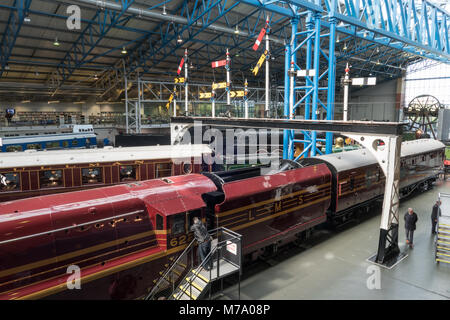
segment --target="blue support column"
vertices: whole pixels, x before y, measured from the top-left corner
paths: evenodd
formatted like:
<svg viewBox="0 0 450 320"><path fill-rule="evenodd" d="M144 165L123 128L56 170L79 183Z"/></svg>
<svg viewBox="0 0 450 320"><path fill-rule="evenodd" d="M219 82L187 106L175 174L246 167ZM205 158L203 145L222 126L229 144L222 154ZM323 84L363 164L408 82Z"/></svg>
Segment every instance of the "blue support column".
<svg viewBox="0 0 450 320"><path fill-rule="evenodd" d="M335 97L336 75L336 58L335 53L336 31L336 19L332 18L330 20L330 30L329 53L328 78L328 87L327 110L327 120L334 120ZM333 133L327 131L326 136L326 153L328 154L332 153L333 141Z"/></svg>
<svg viewBox="0 0 450 320"><path fill-rule="evenodd" d="M290 91L288 71L290 66L290 45L286 43L285 50L285 70L284 93L284 115L285 119L289 119L289 109L290 111L289 102L289 91ZM283 141L283 159L289 159L290 135L290 130L284 130Z"/></svg>
<svg viewBox="0 0 450 320"><path fill-rule="evenodd" d="M330 35L321 35L322 25L322 16L321 12L312 10L307 12L306 23L306 30L298 32L298 18L291 18L292 36L289 46L286 49L285 72L285 115L299 114L296 109L304 103L305 104L304 119L309 120L318 120L321 108L325 111L327 120L334 120L334 114L335 84L336 78L335 74L336 66L335 48L336 34L336 20L330 18L332 25ZM284 142L285 147L284 158L297 160L302 157L315 156L323 153L317 146L317 142L324 142L326 147L326 153L332 153L333 135L328 133L326 135L326 139L317 139L317 132L302 131L304 137L300 140L295 138L293 129L289 131L285 131ZM297 85L293 73L299 70L307 70L305 78L305 85ZM296 55L298 50L306 50L306 61L304 66L298 65ZM304 147L302 153L294 159L295 143L302 143ZM330 36L329 54L321 46L323 42L321 38ZM324 87L320 87L320 82L328 78L328 85ZM314 75L309 77L308 72L314 69ZM323 98L325 91L328 97L326 103ZM321 65L321 59L325 59L326 63Z"/></svg>
<svg viewBox="0 0 450 320"><path fill-rule="evenodd" d="M320 61L320 46L321 40L320 36L321 24L321 15L317 12L314 18L315 18L315 32L314 55L314 69L316 72L314 78L313 88L312 111L312 120L317 120L317 116L319 108L319 93ZM316 156L317 152L317 132L313 131L311 135L312 139L311 156Z"/></svg>

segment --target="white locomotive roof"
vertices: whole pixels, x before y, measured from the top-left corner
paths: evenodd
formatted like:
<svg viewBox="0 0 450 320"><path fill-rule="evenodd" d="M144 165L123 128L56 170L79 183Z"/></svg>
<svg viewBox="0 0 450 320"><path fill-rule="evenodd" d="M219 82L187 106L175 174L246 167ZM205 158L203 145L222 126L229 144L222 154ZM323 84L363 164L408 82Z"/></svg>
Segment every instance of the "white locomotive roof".
<svg viewBox="0 0 450 320"><path fill-rule="evenodd" d="M40 151L30 150L22 152L18 152L0 153L0 168L7 168L56 165L60 165L84 163L95 163L139 160L155 160L160 159L200 157L204 154L210 154L212 151L208 146L199 144L200 145L168 145L156 146L134 147L120 147L118 148L106 147L102 149L71 149L48 151Z"/></svg>
<svg viewBox="0 0 450 320"><path fill-rule="evenodd" d="M339 173L340 172L350 170L354 168L363 167L377 163L375 157L366 149L359 149L357 150L349 151L314 157L314 158L326 161L333 165ZM432 151L444 148L445 146L442 142L431 139L418 139L420 140L406 141L402 143L401 152L401 157L405 157Z"/></svg>
<svg viewBox="0 0 450 320"><path fill-rule="evenodd" d="M28 136L22 136L6 137L2 138L3 140L3 145L8 145L21 144L41 142L65 140L77 139L88 138L93 138L97 136L91 132L89 133L75 133L59 134Z"/></svg>

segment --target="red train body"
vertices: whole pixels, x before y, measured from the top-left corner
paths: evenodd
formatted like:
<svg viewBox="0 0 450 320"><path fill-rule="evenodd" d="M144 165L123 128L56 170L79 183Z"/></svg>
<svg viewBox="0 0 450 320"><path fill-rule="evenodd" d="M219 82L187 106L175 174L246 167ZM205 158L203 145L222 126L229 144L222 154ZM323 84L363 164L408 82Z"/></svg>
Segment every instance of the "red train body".
<svg viewBox="0 0 450 320"><path fill-rule="evenodd" d="M83 191L25 199L0 204L0 299L128 299L143 297L176 257L193 238L189 230L194 216L199 216L208 222L210 228L225 227L242 234L243 254L260 253L267 247L300 238L316 226L324 222L331 213L339 216L362 203L378 197L382 187L382 176L372 181L376 164L356 164L347 170L340 170L334 160L325 156L322 160L318 157L305 167L262 176L258 168L239 170L235 172L195 174L134 182L122 185ZM427 181L434 178L434 166L430 165L423 175L417 171L404 171L403 181ZM71 274L67 273L68 267L76 265L81 269L81 289L68 290L67 282ZM343 187L338 187L344 180L349 181L348 171L354 175L353 190L360 195L356 197ZM424 153L431 158L431 154L440 155L441 149L437 146ZM344 153L340 157L351 157L352 151ZM370 182L357 179L370 176ZM406 164L410 158L401 158ZM409 180L411 175L416 175L415 179Z"/></svg>

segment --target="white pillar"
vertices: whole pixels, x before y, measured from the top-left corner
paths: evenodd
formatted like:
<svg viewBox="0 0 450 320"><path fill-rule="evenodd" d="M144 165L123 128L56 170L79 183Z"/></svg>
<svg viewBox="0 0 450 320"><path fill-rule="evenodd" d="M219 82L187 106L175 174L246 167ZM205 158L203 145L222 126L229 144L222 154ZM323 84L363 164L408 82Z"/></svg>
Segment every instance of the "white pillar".
<svg viewBox="0 0 450 320"><path fill-rule="evenodd" d="M289 119L293 119L294 117L293 112L294 114L294 87L295 83L294 74L295 69L294 68L294 62L291 63L290 76L290 87L289 106Z"/></svg>
<svg viewBox="0 0 450 320"><path fill-rule="evenodd" d="M231 60L228 48L226 53L227 67L226 66L227 73L227 104L230 105L231 103L231 92L230 94L231 88L230 86L231 82L231 75L230 64Z"/></svg>
<svg viewBox="0 0 450 320"><path fill-rule="evenodd" d="M211 95L212 103L212 118L215 118L215 94L214 83L211 85L213 85L212 90L212 97Z"/></svg>
<svg viewBox="0 0 450 320"><path fill-rule="evenodd" d="M270 92L270 73L269 75L270 69L270 53L269 36L270 35L266 34L266 48L267 52L266 61L266 68L265 73L266 71L265 78L265 116L269 118L269 114Z"/></svg>
<svg viewBox="0 0 450 320"><path fill-rule="evenodd" d="M348 109L349 91L349 80L350 82L349 76L349 72L350 70L347 62L347 66L345 70L346 72L344 80L344 96L343 115L343 119L344 121L348 121Z"/></svg>
<svg viewBox="0 0 450 320"><path fill-rule="evenodd" d="M188 114L188 62L187 64L188 58L188 52L186 48L185 53L185 111L186 117Z"/></svg>
<svg viewBox="0 0 450 320"><path fill-rule="evenodd" d="M244 96L244 103L245 115L245 119L247 119L249 118L248 101L247 97L248 89L248 84L247 79L245 79L245 83Z"/></svg>

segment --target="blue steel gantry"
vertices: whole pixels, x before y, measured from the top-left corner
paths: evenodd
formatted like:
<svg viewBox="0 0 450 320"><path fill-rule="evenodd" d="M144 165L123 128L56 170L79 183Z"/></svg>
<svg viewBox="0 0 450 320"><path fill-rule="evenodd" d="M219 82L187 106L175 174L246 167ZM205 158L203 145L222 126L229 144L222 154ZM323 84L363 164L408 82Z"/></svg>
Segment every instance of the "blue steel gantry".
<svg viewBox="0 0 450 320"><path fill-rule="evenodd" d="M334 112L336 77L336 51L337 33L405 52L446 63L450 63L450 48L449 41L450 15L442 8L428 0L258 0L244 0L243 2L289 17L291 21L292 30L290 42L286 44L285 69L285 99L284 116L291 119L298 113L299 105L304 104L304 120L317 120L321 107L326 115L326 120L334 120ZM317 147L317 141L325 142L327 154L332 152L333 137L331 133L326 133L326 139L318 139L316 132L302 131L303 139L296 139L293 130L285 130L283 158L294 159L294 143L302 143L304 147L302 153L296 157L320 154L321 152ZM299 69L306 71L304 84L297 86L296 73ZM297 54L301 50L306 51L306 60L302 59L303 65L298 64ZM298 30L299 19L305 19L305 30Z"/></svg>

